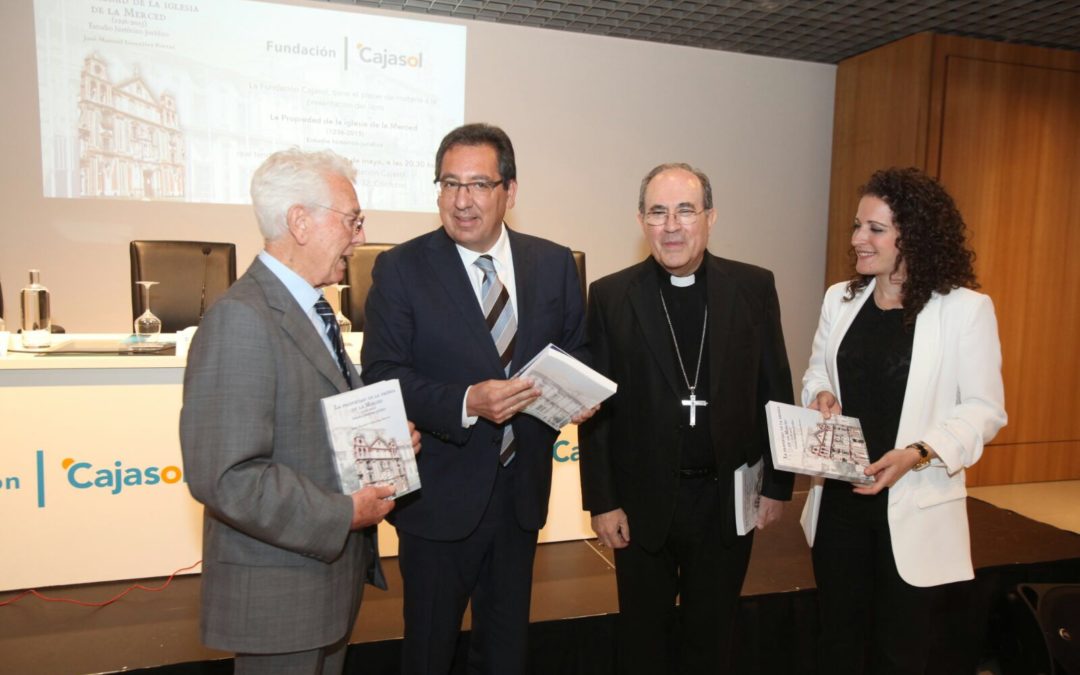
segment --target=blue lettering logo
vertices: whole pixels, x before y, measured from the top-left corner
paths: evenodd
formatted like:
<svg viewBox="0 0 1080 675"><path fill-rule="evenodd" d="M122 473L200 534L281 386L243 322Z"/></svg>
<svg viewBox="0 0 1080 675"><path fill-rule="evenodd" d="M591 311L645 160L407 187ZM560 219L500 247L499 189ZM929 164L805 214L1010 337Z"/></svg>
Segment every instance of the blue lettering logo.
<svg viewBox="0 0 1080 675"><path fill-rule="evenodd" d="M574 462L579 461L579 449L577 445L570 448L570 452L559 452L564 448L570 445L569 441L563 440L558 440L553 447L553 457L554 461L562 463L569 461Z"/></svg>

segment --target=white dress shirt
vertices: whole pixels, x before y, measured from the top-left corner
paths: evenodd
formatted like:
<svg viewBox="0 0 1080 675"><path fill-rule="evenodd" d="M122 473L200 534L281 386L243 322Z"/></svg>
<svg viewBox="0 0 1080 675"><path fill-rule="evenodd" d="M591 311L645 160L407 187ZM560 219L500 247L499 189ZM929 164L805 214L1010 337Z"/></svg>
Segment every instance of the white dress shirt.
<svg viewBox="0 0 1080 675"><path fill-rule="evenodd" d="M485 273L474 262L482 255L488 255L492 257L497 275L507 290L512 308L520 326L520 316L516 303L516 285L511 248L505 224L503 224L497 241L489 250L481 252L472 251L457 243L456 247L475 294L478 304L482 305L482 284ZM476 423L479 417L467 415L467 401L471 385L466 391L462 404L462 427L467 428Z"/></svg>

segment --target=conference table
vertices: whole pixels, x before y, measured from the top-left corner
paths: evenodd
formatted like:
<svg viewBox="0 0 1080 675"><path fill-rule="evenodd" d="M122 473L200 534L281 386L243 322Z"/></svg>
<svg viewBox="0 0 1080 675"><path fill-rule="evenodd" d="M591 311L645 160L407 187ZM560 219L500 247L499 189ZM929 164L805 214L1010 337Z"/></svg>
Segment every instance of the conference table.
<svg viewBox="0 0 1080 675"><path fill-rule="evenodd" d="M4 440L0 447L0 536L6 552L0 558L0 591L163 576L191 566L187 573L198 572L201 555L201 506L192 499L185 484L178 432L186 349L183 335L174 355L175 335L160 335L163 351L134 351L127 335L69 334L54 336L54 353L23 352L15 335L7 356L0 359L0 427ZM566 427L552 449L553 483L550 514L540 542L592 537L587 513L581 512L575 426ZM397 538L391 525L380 524L380 547L383 555L397 555ZM347 351L357 363L363 334L345 334Z"/></svg>

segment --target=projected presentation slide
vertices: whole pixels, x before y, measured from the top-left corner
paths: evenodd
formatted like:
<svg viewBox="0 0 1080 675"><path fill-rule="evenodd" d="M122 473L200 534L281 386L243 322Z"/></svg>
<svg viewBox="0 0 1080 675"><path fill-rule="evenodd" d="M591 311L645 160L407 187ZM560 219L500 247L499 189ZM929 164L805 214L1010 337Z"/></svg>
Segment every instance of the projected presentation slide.
<svg viewBox="0 0 1080 675"><path fill-rule="evenodd" d="M359 171L360 202L368 209L433 212L434 155L443 134L464 122L465 32L461 26L242 0L34 0L38 63L44 196L49 197L156 200L210 203L249 203L249 177L268 154L294 145L309 150L329 148L353 160Z"/></svg>

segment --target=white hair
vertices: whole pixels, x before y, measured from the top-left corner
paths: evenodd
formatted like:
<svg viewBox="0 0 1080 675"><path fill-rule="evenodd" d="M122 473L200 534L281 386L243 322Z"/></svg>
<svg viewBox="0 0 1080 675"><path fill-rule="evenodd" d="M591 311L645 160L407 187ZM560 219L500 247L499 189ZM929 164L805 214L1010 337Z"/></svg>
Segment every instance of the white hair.
<svg viewBox="0 0 1080 675"><path fill-rule="evenodd" d="M299 205L309 208L319 205L328 206L331 199L327 176L339 175L351 182L355 181L357 171L351 161L330 150L306 152L295 147L271 154L255 172L252 178L250 192L260 230L266 240L275 240L287 232L287 213L292 206Z"/></svg>

